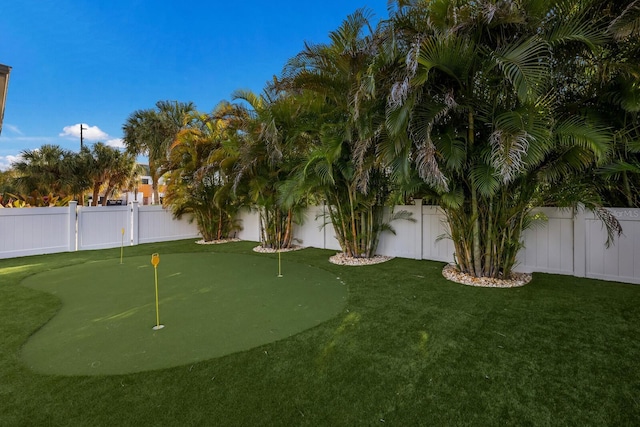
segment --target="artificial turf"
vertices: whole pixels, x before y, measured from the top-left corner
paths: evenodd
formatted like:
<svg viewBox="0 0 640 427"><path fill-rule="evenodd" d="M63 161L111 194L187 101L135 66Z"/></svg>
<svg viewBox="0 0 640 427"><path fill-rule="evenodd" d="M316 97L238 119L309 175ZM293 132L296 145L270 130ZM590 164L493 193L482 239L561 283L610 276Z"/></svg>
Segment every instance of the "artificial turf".
<svg viewBox="0 0 640 427"><path fill-rule="evenodd" d="M114 259L84 263L30 276L21 283L31 288L48 292L60 298L62 305L60 312L31 338L23 348L23 359L30 368L41 373L72 375L121 374L178 366L249 349L293 335L335 317L343 308L346 301L346 286L334 275L324 270L298 263L286 262L278 276L278 265L272 258L222 253L163 254L158 269L158 313L155 304L155 272L148 256L127 257L122 264ZM163 328L154 331L159 319Z"/></svg>
<svg viewBox="0 0 640 427"><path fill-rule="evenodd" d="M21 351L27 340L59 312L63 304L57 296L21 285L24 278L63 267L119 257L117 249L0 260L0 425L384 425L637 425L640 415L640 290L638 286L538 273L526 287L510 289L473 288L448 282L441 277L442 263L399 259L368 267L340 267L328 263L329 251L307 249L287 254L287 260L326 270L348 286L348 302L336 317L296 335L233 354L165 369L120 375L65 376L36 373L25 364ZM275 260L275 256L251 254L251 242L202 247L190 240L126 248L128 256L201 252L235 253Z"/></svg>

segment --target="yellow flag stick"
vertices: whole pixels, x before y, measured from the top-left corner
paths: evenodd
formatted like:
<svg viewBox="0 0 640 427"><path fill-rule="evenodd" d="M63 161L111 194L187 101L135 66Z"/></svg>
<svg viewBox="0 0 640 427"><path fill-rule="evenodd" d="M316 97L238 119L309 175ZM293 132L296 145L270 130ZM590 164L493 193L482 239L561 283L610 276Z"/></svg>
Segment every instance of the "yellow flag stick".
<svg viewBox="0 0 640 427"><path fill-rule="evenodd" d="M154 330L158 330L163 328L165 326L160 324L159 319L159 307L158 288L158 284L157 267L160 261L159 253L153 253L152 256L151 262L154 267L155 281L155 292L156 314L156 326L153 327Z"/></svg>
<svg viewBox="0 0 640 427"><path fill-rule="evenodd" d="M125 230L123 227L121 230L122 240L121 247L121 251L120 264L124 263L123 262L123 255L124 237Z"/></svg>

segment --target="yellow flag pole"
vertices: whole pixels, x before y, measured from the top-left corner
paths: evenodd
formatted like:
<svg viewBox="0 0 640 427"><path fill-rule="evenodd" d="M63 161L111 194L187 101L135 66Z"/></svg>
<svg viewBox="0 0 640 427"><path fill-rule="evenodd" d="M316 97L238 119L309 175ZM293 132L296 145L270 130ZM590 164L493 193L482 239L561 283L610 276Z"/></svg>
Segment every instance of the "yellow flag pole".
<svg viewBox="0 0 640 427"><path fill-rule="evenodd" d="M154 267L155 283L155 293L156 315L156 326L153 327L154 330L158 330L164 328L164 325L161 325L159 319L159 305L158 288L158 284L157 267L160 261L159 253L153 253L152 256L151 262Z"/></svg>
<svg viewBox="0 0 640 427"><path fill-rule="evenodd" d="M278 276L276 277L283 277L281 270L281 246L280 231L278 234Z"/></svg>
<svg viewBox="0 0 640 427"><path fill-rule="evenodd" d="M123 227L121 230L122 239L121 246L121 251L120 264L123 264L123 255L124 237L125 230Z"/></svg>

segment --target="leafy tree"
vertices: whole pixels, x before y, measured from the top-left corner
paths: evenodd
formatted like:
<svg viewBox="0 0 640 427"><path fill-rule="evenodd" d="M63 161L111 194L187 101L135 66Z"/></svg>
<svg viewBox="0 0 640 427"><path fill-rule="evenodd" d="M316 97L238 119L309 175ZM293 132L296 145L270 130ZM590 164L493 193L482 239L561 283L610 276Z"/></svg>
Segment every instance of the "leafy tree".
<svg viewBox="0 0 640 427"><path fill-rule="evenodd" d="M38 149L21 151L20 160L12 164L16 175L14 183L20 193L27 194L36 191L41 194L52 194L64 197L75 194L79 187L86 186L86 181L77 186L78 179L82 176L76 175L78 162L77 154L56 145L44 145Z"/></svg>
<svg viewBox="0 0 640 427"><path fill-rule="evenodd" d="M521 232L530 222L531 208L561 200L574 180L607 158L611 148L611 133L590 116L570 109L562 87L553 86L556 81L569 81L568 76L608 38L592 1L569 2L540 0L507 2L439 0L432 2L398 1L381 40L379 51L385 55L378 68L394 66L398 69L388 92L386 125L399 155L390 164L399 176L405 175L411 163L431 189L429 196L444 208L455 249L456 261L461 271L476 276L509 277L521 245ZM582 186L571 202L583 201L591 207L598 208L599 200L593 189ZM604 210L597 210L611 227L618 223ZM568 63L566 58L579 58Z"/></svg>
<svg viewBox="0 0 640 427"><path fill-rule="evenodd" d="M286 204L280 195L280 189L290 177L295 167L301 160L301 148L304 143L304 137L299 130L301 110L299 98L272 90L267 90L260 96L248 91L236 91L233 96L237 100L243 100L250 106L249 110L242 107L236 107L242 136L238 149L238 159L234 172L235 187L247 194L250 204L258 209L261 223L261 247L279 249L292 247L293 241L293 224L301 220L301 211L305 203L305 197L298 197L290 203Z"/></svg>
<svg viewBox="0 0 640 427"><path fill-rule="evenodd" d="M116 158L119 154L119 151L100 142L94 144L91 151L89 160L89 174L92 184L92 206L98 206L100 191L108 180L110 175L116 167ZM104 202L106 202L106 196Z"/></svg>
<svg viewBox="0 0 640 427"><path fill-rule="evenodd" d="M167 169L169 149L182 129L187 128L195 110L193 103L189 103L166 101L157 101L155 109L137 110L130 115L123 126L123 140L128 152L134 155L144 155L148 156L150 174L154 196L154 203L159 203L158 181Z"/></svg>
<svg viewBox="0 0 640 427"><path fill-rule="evenodd" d="M606 202L610 206L640 207L640 116L640 65L637 60L640 55L640 1L636 0L627 5L620 2L607 2L603 7L602 15L609 21L608 30L612 37L610 41L601 48L590 65L588 77L583 85L579 102L582 107L598 114L614 131L613 148L607 161L591 178L596 181Z"/></svg>
<svg viewBox="0 0 640 427"><path fill-rule="evenodd" d="M373 82L366 72L375 58L376 47L374 30L370 26L370 14L363 10L358 10L347 18L338 29L329 34L330 43L317 45L307 44L304 50L286 64L279 86L291 92L312 93L316 102L307 104L321 109L314 122L315 129L309 129L314 141L297 173L297 181L299 189L319 195L328 205L330 219L336 232L336 236L344 253L352 257L370 257L374 255L377 247L379 233L385 229L382 219L383 208L388 199L391 189L390 178L375 151L379 139L384 138L384 101L374 97L367 97L365 89Z"/></svg>
<svg viewBox="0 0 640 427"><path fill-rule="evenodd" d="M0 196L7 193L13 193L17 192L17 188L16 188L14 183L16 174L13 169L9 169L4 171L0 171Z"/></svg>
<svg viewBox="0 0 640 427"><path fill-rule="evenodd" d="M174 215L179 218L183 215L189 213L194 215L199 230L206 242L228 238L237 227L234 218L239 206L233 200L231 173L235 162L235 132L230 124L235 118L232 107L226 102L218 105L210 115L192 113L191 126L183 128L179 133L170 148L169 165L170 172L167 181L167 188L164 203L170 207Z"/></svg>
<svg viewBox="0 0 640 427"><path fill-rule="evenodd" d="M100 148L102 160L107 160L102 169L107 173L101 174L103 192L102 205L105 206L109 198L111 198L115 192L124 189L128 187L132 178L139 170L136 166L135 157L129 153L124 153L113 147L104 146ZM96 148L99 144L94 144L94 151L97 154ZM96 159L100 158L96 155Z"/></svg>

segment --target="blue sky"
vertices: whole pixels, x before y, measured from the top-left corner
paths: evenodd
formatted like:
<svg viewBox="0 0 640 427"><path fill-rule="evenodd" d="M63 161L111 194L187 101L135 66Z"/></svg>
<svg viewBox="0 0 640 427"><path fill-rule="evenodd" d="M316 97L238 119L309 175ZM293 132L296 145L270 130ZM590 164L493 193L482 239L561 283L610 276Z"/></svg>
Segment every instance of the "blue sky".
<svg viewBox="0 0 640 427"><path fill-rule="evenodd" d="M100 141L115 145L121 144L122 124L133 111L153 107L158 100L193 101L200 111L210 111L220 100L229 99L235 89L247 89L260 92L267 81L280 72L284 63L302 49L304 42L321 43L328 41L328 33L337 28L346 16L362 6L374 12L374 21L387 17L387 0L269 1L246 0L242 2L158 0L67 0L47 1L22 0L3 2L0 13L0 63L12 67L0 145L0 169L5 169L22 150L37 148L44 144L56 144L76 151L79 147L79 123L85 123L85 144Z"/></svg>

